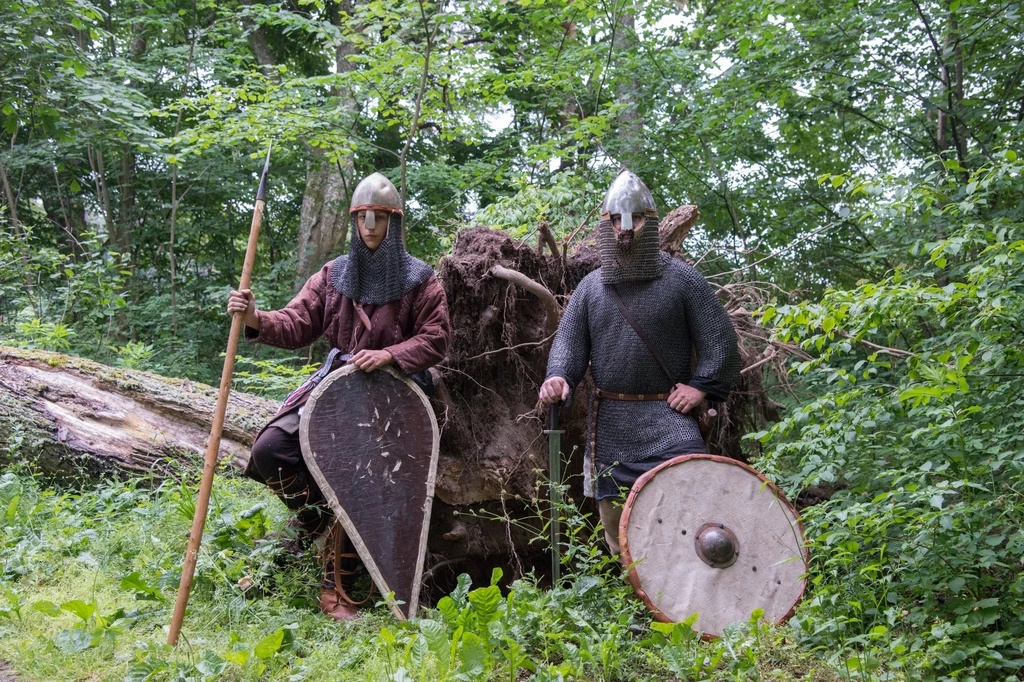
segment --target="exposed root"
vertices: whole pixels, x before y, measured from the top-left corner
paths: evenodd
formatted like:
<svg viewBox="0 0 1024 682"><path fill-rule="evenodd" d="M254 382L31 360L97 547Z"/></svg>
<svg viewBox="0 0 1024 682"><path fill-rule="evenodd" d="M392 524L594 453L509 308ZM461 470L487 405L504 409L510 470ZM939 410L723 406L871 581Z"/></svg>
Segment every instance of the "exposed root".
<svg viewBox="0 0 1024 682"><path fill-rule="evenodd" d="M538 253L543 253L543 246L546 245L552 255L559 259L560 255L560 250L548 223L545 221L541 221L538 226Z"/></svg>
<svg viewBox="0 0 1024 682"><path fill-rule="evenodd" d="M489 270L492 275L521 287L536 296L545 307L546 315L546 326L549 336L553 335L557 329L561 313L559 306L553 294L547 288L518 271L496 264Z"/></svg>
<svg viewBox="0 0 1024 682"><path fill-rule="evenodd" d="M683 205L669 212L662 220L659 225L659 233L660 249L674 256L680 252L681 244L697 221L700 215L699 211L695 205Z"/></svg>
<svg viewBox="0 0 1024 682"><path fill-rule="evenodd" d="M570 237L553 250L541 224L536 245L510 238L507 233L480 227L460 231L451 254L440 262L438 273L447 293L454 334L444 366L437 368L442 376L434 408L444 419L438 475L436 522L430 538L431 549L447 559L463 555L501 557L515 573L532 565L546 565L546 557L527 541L537 533L527 518L530 499L537 495L538 472L546 471L547 457L542 420L537 418L537 392L546 374L547 351L563 307L581 280L601 264L590 215L576 231L588 235L577 243ZM727 403L707 406L715 411L709 441L710 451L744 460L758 444L743 441L743 436L779 419L783 408L768 392L789 390L786 365L792 358L809 358L798 346L777 342L752 314L777 292L766 282L726 282L714 286L737 331L743 367L740 384ZM588 400L592 385L589 375L577 390L578 400L560 413L570 496L581 501L582 457L568 454L582 451L586 440ZM675 255L700 213L693 206L684 206L668 214L659 227L660 242ZM470 572L478 562L467 562L462 568Z"/></svg>

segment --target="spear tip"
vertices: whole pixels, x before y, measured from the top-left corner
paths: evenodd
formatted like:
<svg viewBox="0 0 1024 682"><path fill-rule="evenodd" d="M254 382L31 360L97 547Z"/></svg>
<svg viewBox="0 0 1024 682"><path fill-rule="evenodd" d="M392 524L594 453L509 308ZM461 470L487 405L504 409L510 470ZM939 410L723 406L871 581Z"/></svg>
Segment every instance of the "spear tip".
<svg viewBox="0 0 1024 682"><path fill-rule="evenodd" d="M272 144L268 144L268 148L256 198L257 201L266 201L266 193L269 170L270 159Z"/></svg>

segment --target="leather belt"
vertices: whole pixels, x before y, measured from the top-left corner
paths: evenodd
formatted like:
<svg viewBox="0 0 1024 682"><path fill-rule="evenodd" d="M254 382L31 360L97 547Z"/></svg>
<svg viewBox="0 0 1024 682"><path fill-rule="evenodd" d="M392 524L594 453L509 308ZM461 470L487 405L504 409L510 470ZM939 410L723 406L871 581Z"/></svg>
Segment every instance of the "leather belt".
<svg viewBox="0 0 1024 682"><path fill-rule="evenodd" d="M590 430L590 453L589 472L591 481L596 480L596 455L597 423L600 401L604 399L624 401L667 401L671 393L630 394L607 391L595 387L591 409ZM710 434L711 426L711 418L717 416L717 412L713 409L704 410L702 404L687 413L696 420L701 437L706 443Z"/></svg>
<svg viewBox="0 0 1024 682"><path fill-rule="evenodd" d="M670 395L669 393L635 394L628 394L606 391L595 387L595 397L609 399L625 401L650 401L667 400Z"/></svg>
<svg viewBox="0 0 1024 682"><path fill-rule="evenodd" d="M600 401L604 399L623 401L665 401L670 397L670 393L630 394L606 391L599 388L595 388L591 410L591 416L590 429L591 433L590 446L591 457L592 461L596 461L597 420Z"/></svg>

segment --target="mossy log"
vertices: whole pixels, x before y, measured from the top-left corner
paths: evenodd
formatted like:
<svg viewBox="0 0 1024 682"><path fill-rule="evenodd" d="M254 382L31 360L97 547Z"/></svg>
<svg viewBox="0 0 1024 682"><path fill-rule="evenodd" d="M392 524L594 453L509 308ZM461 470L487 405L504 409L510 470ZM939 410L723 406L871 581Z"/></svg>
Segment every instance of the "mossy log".
<svg viewBox="0 0 1024 682"><path fill-rule="evenodd" d="M0 441L8 446L0 451L0 461L28 460L36 471L58 478L91 477L114 473L153 474L161 478L181 468L201 468L216 398L216 388L184 379L167 378L140 371L109 367L93 361L52 352L0 347ZM244 467L255 434L277 410L277 402L236 392L231 395L221 446L222 457Z"/></svg>

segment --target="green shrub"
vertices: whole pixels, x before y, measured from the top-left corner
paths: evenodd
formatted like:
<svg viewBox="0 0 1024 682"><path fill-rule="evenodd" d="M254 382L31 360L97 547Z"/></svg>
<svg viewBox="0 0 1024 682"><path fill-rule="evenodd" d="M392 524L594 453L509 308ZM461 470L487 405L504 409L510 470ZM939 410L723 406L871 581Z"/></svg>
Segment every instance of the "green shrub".
<svg viewBox="0 0 1024 682"><path fill-rule="evenodd" d="M817 357L793 367L816 397L766 432L752 435L769 445L761 464L794 490L823 481L841 488L828 503L805 510L804 519L812 541L811 596L793 622L803 643L828 651L845 641L861 650L846 666L859 674L870 674L875 660L886 659L913 679L1015 679L1024 665L1024 356L1021 343L1024 314L1024 194L1017 155L1007 151L1001 160L968 175L953 162L934 165L920 182L845 180L849 198L871 195L860 222L875 233L899 229L919 236L906 264L883 279L844 291L829 291L820 302L767 308L762 315L782 341L797 342Z"/></svg>

